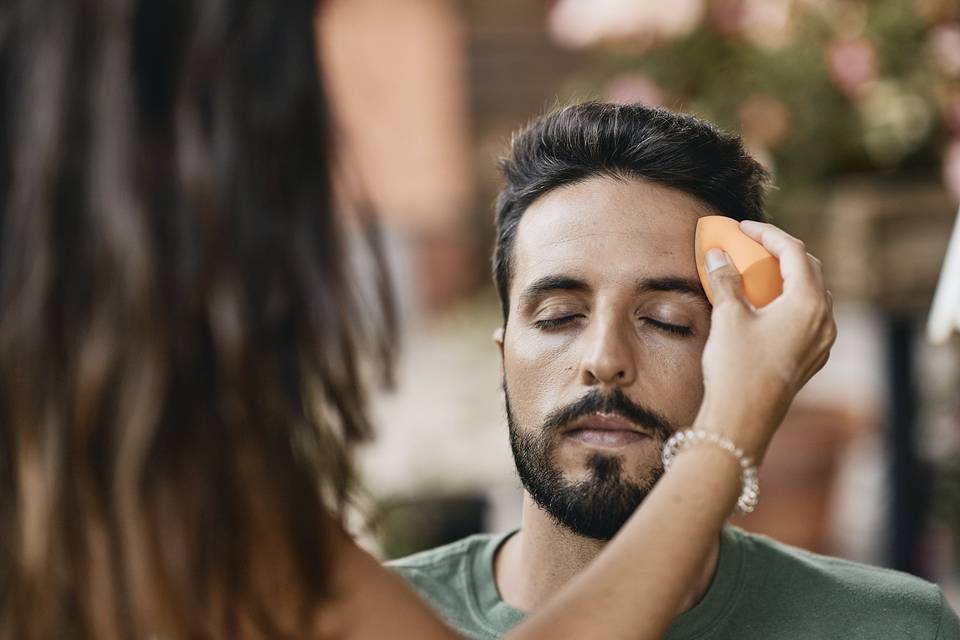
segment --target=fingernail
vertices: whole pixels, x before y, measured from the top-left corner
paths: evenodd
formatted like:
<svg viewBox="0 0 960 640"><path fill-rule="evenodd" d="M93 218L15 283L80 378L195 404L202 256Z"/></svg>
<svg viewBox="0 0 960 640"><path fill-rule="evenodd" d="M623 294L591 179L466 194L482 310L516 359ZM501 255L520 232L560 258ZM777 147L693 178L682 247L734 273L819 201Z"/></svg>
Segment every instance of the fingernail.
<svg viewBox="0 0 960 640"><path fill-rule="evenodd" d="M711 249L706 254L706 264L708 272L712 272L719 268L720 268L729 264L728 258L726 253L719 249Z"/></svg>

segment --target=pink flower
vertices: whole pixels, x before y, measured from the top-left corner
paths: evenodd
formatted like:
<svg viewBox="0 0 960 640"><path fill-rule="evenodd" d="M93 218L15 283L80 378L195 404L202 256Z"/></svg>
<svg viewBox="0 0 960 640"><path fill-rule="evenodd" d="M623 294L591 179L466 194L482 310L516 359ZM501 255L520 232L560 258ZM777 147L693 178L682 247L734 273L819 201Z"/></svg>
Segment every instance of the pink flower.
<svg viewBox="0 0 960 640"><path fill-rule="evenodd" d="M723 36L734 37L740 35L743 20L744 8L744 0L715 0L709 3L707 21L710 27L716 32Z"/></svg>
<svg viewBox="0 0 960 640"><path fill-rule="evenodd" d="M548 15L548 30L559 44L573 48L589 47L607 41L628 41L641 49L653 46L662 41L683 36L693 31L701 22L704 11L704 0L672 0L667 7L658 3L633 0L557 0Z"/></svg>
<svg viewBox="0 0 960 640"><path fill-rule="evenodd" d="M931 32L929 44L932 56L938 67L949 76L960 76L960 26L954 25L943 25L937 27Z"/></svg>
<svg viewBox="0 0 960 640"><path fill-rule="evenodd" d="M638 103L650 106L662 106L666 104L665 93L652 78L642 74L625 74L616 77L608 84L606 92L608 100L615 103L628 104Z"/></svg>
<svg viewBox="0 0 960 640"><path fill-rule="evenodd" d="M741 31L746 39L759 47L770 50L780 49L789 44L792 39L794 27L793 0L744 0L741 10Z"/></svg>
<svg viewBox="0 0 960 640"><path fill-rule="evenodd" d="M831 44L826 51L826 58L831 79L840 91L849 97L854 98L862 96L867 85L876 78L877 72L876 54L872 45L864 38L856 38L851 40L839 41Z"/></svg>

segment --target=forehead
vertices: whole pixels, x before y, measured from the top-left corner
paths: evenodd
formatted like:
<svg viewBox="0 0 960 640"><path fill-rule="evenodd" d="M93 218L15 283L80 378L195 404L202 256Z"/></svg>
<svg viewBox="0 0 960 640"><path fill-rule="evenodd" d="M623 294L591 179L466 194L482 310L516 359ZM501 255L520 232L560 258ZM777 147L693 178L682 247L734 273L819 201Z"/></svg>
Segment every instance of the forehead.
<svg viewBox="0 0 960 640"><path fill-rule="evenodd" d="M637 179L618 179L607 177L594 177L586 181L557 188L536 201L526 210L518 226L513 253L514 271L512 291L520 290L527 283L544 276L560 273L585 279L594 288L622 284L632 286L640 276L664 276L697 277L694 253L694 238L697 218L711 213L707 206L695 198L675 189Z"/></svg>

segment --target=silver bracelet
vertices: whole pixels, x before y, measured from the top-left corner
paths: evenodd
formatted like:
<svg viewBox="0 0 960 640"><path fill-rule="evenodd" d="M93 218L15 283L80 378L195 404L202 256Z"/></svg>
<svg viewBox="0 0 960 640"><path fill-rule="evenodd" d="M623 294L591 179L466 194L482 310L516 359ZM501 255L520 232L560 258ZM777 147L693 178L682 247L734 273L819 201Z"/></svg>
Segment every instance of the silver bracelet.
<svg viewBox="0 0 960 640"><path fill-rule="evenodd" d="M759 485L757 468L749 457L729 439L716 433L697 429L687 429L673 434L665 444L662 455L663 466L665 470L669 468L678 452L695 445L705 443L715 445L727 451L737 458L741 468L742 490L734 509L734 513L745 514L751 513L757 505L759 497Z"/></svg>

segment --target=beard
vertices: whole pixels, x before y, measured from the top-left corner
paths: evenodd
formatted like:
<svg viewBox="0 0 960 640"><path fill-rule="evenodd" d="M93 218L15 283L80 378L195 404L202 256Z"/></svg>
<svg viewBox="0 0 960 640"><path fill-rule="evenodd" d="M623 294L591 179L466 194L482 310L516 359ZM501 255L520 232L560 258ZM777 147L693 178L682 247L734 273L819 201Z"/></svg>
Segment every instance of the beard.
<svg viewBox="0 0 960 640"><path fill-rule="evenodd" d="M640 505L664 472L659 456L652 466L639 470L640 480L632 481L624 473L622 456L597 452L590 455L586 461L588 475L586 479L574 482L568 481L554 459L554 450L560 445L560 431L563 426L584 415L600 412L616 414L650 430L660 451L673 430L664 418L635 404L620 389L605 397L596 391L590 392L580 400L549 414L539 430L526 431L516 424L512 413L509 392L504 388L511 447L520 480L531 497L555 522L578 535L602 541L610 540Z"/></svg>

